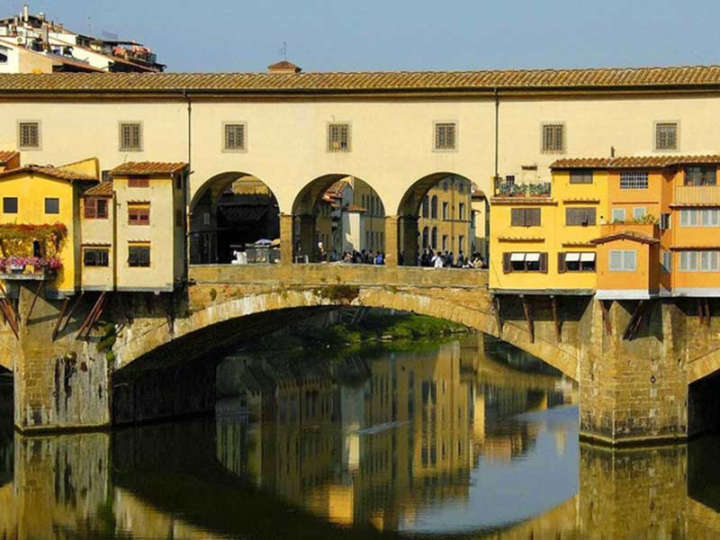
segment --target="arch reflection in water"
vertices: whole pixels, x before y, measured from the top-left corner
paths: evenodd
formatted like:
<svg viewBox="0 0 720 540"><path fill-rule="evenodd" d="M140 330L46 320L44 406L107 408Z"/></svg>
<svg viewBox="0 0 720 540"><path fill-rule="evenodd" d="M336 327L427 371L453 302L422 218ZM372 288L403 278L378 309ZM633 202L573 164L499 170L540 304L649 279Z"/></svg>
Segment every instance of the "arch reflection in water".
<svg viewBox="0 0 720 540"><path fill-rule="evenodd" d="M312 370L294 360L235 360L237 377L248 391L214 420L169 423L100 433L26 437L0 429L0 536L8 538L123 536L202 538L221 536L259 538L379 538L378 529L478 538L711 538L720 535L720 472L716 460L717 436L665 448L614 451L577 443L577 412L573 406L558 406L575 398L556 376L521 373L456 343L420 352L316 361Z"/></svg>
<svg viewBox="0 0 720 540"><path fill-rule="evenodd" d="M274 358L261 360L230 358L218 369L224 378L236 381L238 398L222 401L217 409L218 459L232 472L245 475L259 486L338 524L370 525L378 529L431 531L438 525L475 529L537 514L575 494L575 462L564 459L566 439L577 439L575 409L537 421L513 416L573 400L574 394L557 375L524 374L478 354L475 344L451 343L423 352L395 353L378 358L343 358L304 366L303 361ZM545 471L550 453L569 479L557 493L535 497L529 492L522 505L513 504L514 490L506 481L507 497L492 489L516 460L530 467L541 457ZM523 515L504 515L504 506L523 508ZM541 438L540 457L528 458Z"/></svg>

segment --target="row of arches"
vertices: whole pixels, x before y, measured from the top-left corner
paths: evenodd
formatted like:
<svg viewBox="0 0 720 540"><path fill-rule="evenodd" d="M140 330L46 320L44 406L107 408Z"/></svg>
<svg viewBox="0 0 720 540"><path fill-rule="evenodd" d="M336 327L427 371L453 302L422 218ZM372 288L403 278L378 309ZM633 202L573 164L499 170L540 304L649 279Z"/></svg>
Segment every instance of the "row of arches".
<svg viewBox="0 0 720 540"><path fill-rule="evenodd" d="M295 197L290 215L281 213L277 197L260 178L245 172L224 172L209 179L195 192L190 209L190 259L192 264L213 264L277 262L286 257L296 263L343 260L371 264L397 263L404 265L419 265L422 250L440 250L468 256L475 251L487 256L486 237L487 221L486 200L467 177L447 172L431 174L413 183L403 197L395 213L388 211L376 190L363 179L345 174L327 174L309 181Z"/></svg>

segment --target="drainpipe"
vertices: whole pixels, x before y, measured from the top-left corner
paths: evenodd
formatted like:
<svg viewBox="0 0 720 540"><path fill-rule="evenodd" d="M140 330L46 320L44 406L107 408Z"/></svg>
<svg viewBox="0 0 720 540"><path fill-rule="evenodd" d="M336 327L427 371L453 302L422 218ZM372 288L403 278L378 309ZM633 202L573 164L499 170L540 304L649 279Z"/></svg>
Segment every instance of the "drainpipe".
<svg viewBox="0 0 720 540"><path fill-rule="evenodd" d="M494 179L498 179L499 165L499 96L498 89L496 86L494 89L495 113L495 145L494 168Z"/></svg>
<svg viewBox="0 0 720 540"><path fill-rule="evenodd" d="M190 199L190 176L192 173L191 161L192 141L191 122L192 118L192 104L191 99L186 89L183 89L183 96L187 103L187 155L188 171L185 177L183 194L186 213L186 225L185 244L184 248L185 254L185 266L184 270L186 282L189 278L190 241L190 228L191 214L189 205Z"/></svg>

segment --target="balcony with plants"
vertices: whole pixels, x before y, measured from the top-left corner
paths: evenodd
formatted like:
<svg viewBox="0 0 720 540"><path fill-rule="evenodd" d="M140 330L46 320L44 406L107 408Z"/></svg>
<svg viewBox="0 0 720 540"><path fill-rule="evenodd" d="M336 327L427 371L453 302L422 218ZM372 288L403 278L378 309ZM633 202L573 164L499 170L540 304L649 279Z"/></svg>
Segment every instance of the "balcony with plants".
<svg viewBox="0 0 720 540"><path fill-rule="evenodd" d="M551 182L545 182L518 183L505 179L495 179L494 188L494 196L504 198L549 198L551 195Z"/></svg>
<svg viewBox="0 0 720 540"><path fill-rule="evenodd" d="M5 279L39 279L43 280L54 279L58 271L63 267L60 252L68 231L63 223L51 224L53 225L11 224L0 224L0 278Z"/></svg>

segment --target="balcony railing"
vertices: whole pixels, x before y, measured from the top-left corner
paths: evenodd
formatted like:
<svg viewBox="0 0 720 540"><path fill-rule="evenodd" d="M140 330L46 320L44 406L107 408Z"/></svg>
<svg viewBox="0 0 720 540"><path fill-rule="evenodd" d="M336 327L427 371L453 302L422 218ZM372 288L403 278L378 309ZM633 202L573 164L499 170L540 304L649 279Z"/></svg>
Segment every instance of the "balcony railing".
<svg viewBox="0 0 720 540"><path fill-rule="evenodd" d="M702 205L720 205L720 186L716 185L706 185L702 186L676 186L674 196L673 204Z"/></svg>
<svg viewBox="0 0 720 540"><path fill-rule="evenodd" d="M511 181L496 179L494 186L494 197L522 197L526 198L545 197L550 197L551 193L551 182L519 183Z"/></svg>

